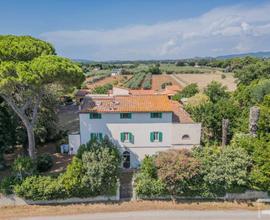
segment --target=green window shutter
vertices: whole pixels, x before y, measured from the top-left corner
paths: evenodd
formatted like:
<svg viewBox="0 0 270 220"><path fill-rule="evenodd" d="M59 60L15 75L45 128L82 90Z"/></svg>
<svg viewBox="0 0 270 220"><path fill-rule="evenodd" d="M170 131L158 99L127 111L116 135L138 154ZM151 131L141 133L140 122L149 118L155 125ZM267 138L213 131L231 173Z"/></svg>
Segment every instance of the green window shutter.
<svg viewBox="0 0 270 220"><path fill-rule="evenodd" d="M103 137L102 133L98 133L98 137L100 141Z"/></svg>
<svg viewBox="0 0 270 220"><path fill-rule="evenodd" d="M93 118L93 114L91 112L89 115L90 120L91 119Z"/></svg>
<svg viewBox="0 0 270 220"><path fill-rule="evenodd" d="M101 119L102 117L101 113L100 115L99 113L98 118Z"/></svg>
<svg viewBox="0 0 270 220"><path fill-rule="evenodd" d="M131 132L130 134L129 132L129 141L130 143L134 143L134 137Z"/></svg>
<svg viewBox="0 0 270 220"><path fill-rule="evenodd" d="M128 113L128 118L131 119L132 118L132 114L130 113Z"/></svg>
<svg viewBox="0 0 270 220"><path fill-rule="evenodd" d="M122 120L123 116L123 113L120 113L120 117Z"/></svg>
<svg viewBox="0 0 270 220"><path fill-rule="evenodd" d="M159 118L162 118L162 113L159 113Z"/></svg>
<svg viewBox="0 0 270 220"><path fill-rule="evenodd" d="M154 113L150 113L150 117L153 118L154 117Z"/></svg>
<svg viewBox="0 0 270 220"><path fill-rule="evenodd" d="M161 132L159 132L159 142L162 142L163 138L163 133Z"/></svg>
<svg viewBox="0 0 270 220"><path fill-rule="evenodd" d="M150 135L150 141L153 142L154 142L154 132L151 132Z"/></svg>
<svg viewBox="0 0 270 220"><path fill-rule="evenodd" d="M121 132L120 134L120 138L121 142L124 142L125 138L125 136L124 132Z"/></svg>

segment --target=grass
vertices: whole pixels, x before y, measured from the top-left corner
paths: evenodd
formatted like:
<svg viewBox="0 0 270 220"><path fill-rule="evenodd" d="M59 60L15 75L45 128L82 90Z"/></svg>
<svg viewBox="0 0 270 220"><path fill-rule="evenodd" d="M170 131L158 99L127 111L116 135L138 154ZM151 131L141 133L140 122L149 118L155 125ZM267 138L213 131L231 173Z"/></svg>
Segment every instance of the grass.
<svg viewBox="0 0 270 220"><path fill-rule="evenodd" d="M159 210L244 210L253 210L255 211L259 209L269 209L270 207L269 205L259 204L252 202L198 202L194 201L186 202L160 201L133 201L131 202L111 202L103 203L83 204L61 205L57 205L37 206L33 205L19 206L0 207L0 219L14 219L19 217L40 216L65 215L71 215L89 213L114 212L131 211Z"/></svg>

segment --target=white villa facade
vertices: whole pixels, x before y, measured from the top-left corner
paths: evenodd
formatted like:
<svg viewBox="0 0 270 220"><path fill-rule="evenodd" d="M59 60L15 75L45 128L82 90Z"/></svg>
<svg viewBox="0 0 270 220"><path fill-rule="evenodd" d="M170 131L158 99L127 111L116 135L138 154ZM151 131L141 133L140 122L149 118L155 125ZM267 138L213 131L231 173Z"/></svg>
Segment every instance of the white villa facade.
<svg viewBox="0 0 270 220"><path fill-rule="evenodd" d="M69 147L75 155L80 144L86 144L92 137L101 138L107 136L118 146L120 151L123 155L124 161L123 166L126 168L137 168L143 158L147 155L152 155L160 151L171 149L189 148L200 144L201 132L201 124L193 122L189 116L178 102L172 101L165 95L113 95L115 96L97 97L88 97L86 96L79 115L80 123L80 133L78 134L69 136Z"/></svg>

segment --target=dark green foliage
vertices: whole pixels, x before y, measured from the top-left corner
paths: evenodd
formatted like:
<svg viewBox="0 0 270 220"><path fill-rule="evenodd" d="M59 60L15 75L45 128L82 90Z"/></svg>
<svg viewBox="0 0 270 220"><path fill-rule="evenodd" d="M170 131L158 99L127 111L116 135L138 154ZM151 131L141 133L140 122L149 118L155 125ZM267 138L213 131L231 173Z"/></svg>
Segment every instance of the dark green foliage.
<svg viewBox="0 0 270 220"><path fill-rule="evenodd" d="M47 154L41 154L43 155L39 155L36 160L37 167L37 171L40 172L45 172L49 170L50 170L53 165L53 159L51 155Z"/></svg>
<svg viewBox="0 0 270 220"><path fill-rule="evenodd" d="M197 122L201 122L203 129L203 136L205 141L216 141L220 142L222 134L222 119L224 118L229 119L229 129L228 138L231 138L234 130L238 124L238 118L241 113L241 111L238 105L232 101L228 99L221 99L216 103L208 102L204 104L192 107L187 106L186 110L190 113L193 119Z"/></svg>
<svg viewBox="0 0 270 220"><path fill-rule="evenodd" d="M14 176L9 176L4 178L3 178L1 182L0 183L0 193L5 194L3 195L7 195L12 194L15 186L16 185L21 183L21 181L18 177Z"/></svg>
<svg viewBox="0 0 270 220"><path fill-rule="evenodd" d="M226 92L227 88L226 86L222 86L222 84L216 81L212 81L211 83L207 85L207 86L204 90L204 94L206 94L210 99L213 103L215 103L221 99L228 98L229 96L228 92Z"/></svg>
<svg viewBox="0 0 270 220"><path fill-rule="evenodd" d="M4 103L2 99L0 97L0 165L4 163L3 158L3 156L4 152L12 150L16 143L16 128L18 123L17 122L17 118L10 110L8 106Z"/></svg>
<svg viewBox="0 0 270 220"><path fill-rule="evenodd" d="M269 78L270 74L270 61L268 60L264 61L262 61L258 62L245 66L240 70L235 73L235 77L237 77L240 84L248 85L249 84L254 80L256 80L264 78Z"/></svg>
<svg viewBox="0 0 270 220"><path fill-rule="evenodd" d="M121 158L118 149L107 138L100 140L93 140L86 145L81 145L79 152L78 157L74 157L70 165L68 165L66 172L56 178L41 176L34 176L26 177L21 184L16 185L14 190L16 194L23 197L23 198L35 200L45 200L66 198L75 197L88 197L102 195L111 195L116 193L117 181L119 174L119 167L121 162Z"/></svg>
<svg viewBox="0 0 270 220"><path fill-rule="evenodd" d="M20 156L13 162L12 169L12 170L17 177L21 180L25 179L27 176L31 176L36 173L37 169L36 170L36 165L35 161L33 161L30 157Z"/></svg>
<svg viewBox="0 0 270 220"><path fill-rule="evenodd" d="M161 74L162 73L160 69L158 64L154 65L153 65L149 67L148 72L149 72L155 75L156 74Z"/></svg>
<svg viewBox="0 0 270 220"><path fill-rule="evenodd" d="M188 98L193 96L200 91L199 90L197 83L196 85L196 83L192 83L190 84L184 88L181 92L177 93L174 97L173 95L173 100L175 100L179 101L183 98Z"/></svg>

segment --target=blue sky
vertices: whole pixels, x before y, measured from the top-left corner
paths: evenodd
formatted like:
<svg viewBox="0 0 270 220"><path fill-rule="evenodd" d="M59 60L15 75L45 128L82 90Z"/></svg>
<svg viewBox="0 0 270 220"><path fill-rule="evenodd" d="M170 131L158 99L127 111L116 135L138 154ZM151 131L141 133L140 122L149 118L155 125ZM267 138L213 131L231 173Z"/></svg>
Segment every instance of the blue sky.
<svg viewBox="0 0 270 220"><path fill-rule="evenodd" d="M96 60L160 59L193 57L194 56L214 56L232 53L238 53L270 50L270 2L264 1L201 0L178 1L168 0L101 0L97 1L91 0L45 0L41 1L35 0L12 0L0 1L0 34L31 35L51 42L57 50L58 54L66 57Z"/></svg>

